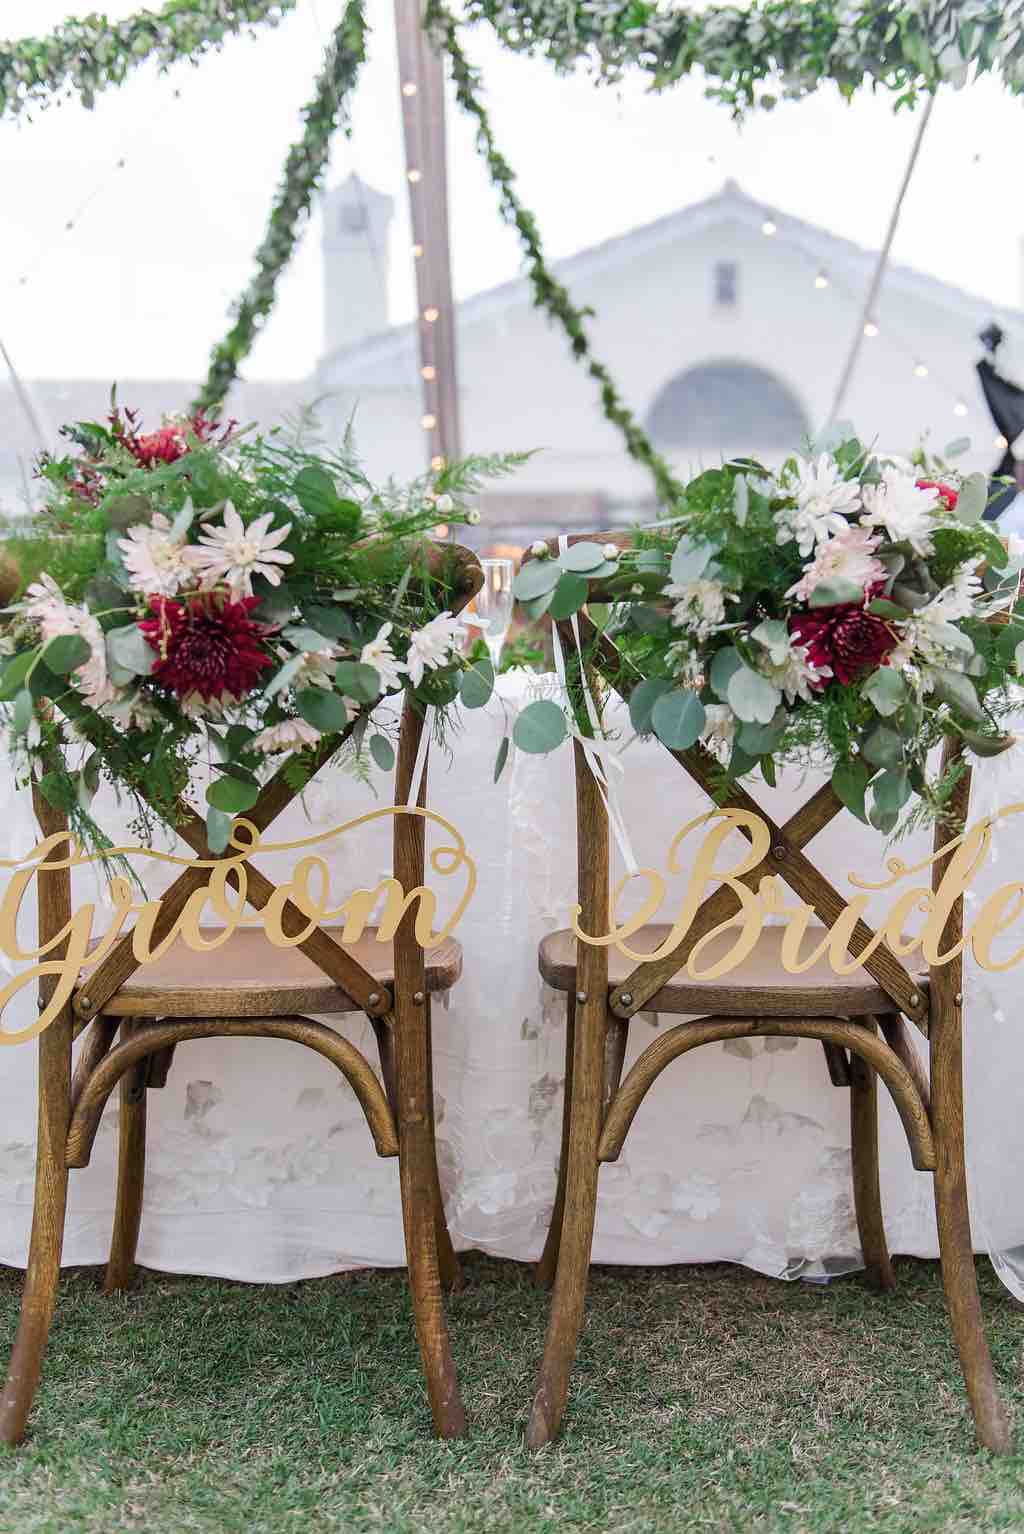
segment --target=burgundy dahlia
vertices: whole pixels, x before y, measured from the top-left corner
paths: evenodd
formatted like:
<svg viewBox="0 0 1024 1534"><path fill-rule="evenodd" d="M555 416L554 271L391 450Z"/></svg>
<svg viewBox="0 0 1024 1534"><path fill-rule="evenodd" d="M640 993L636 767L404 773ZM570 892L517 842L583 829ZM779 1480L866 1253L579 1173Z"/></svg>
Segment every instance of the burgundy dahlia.
<svg viewBox="0 0 1024 1534"><path fill-rule="evenodd" d="M828 667L836 681L845 686L858 679L867 671L876 669L896 645L897 639L885 622L856 604L845 604L822 610L799 613L790 619L790 631L798 643L806 647L808 660L817 668Z"/></svg>
<svg viewBox="0 0 1024 1534"><path fill-rule="evenodd" d="M269 629L253 621L249 614L259 601L251 596L234 602L219 594L211 592L191 595L181 599L152 596L149 603L154 616L139 622L139 628L158 657L151 676L182 699L196 692L207 702L230 696L239 699L255 687L263 670L274 663L261 644Z"/></svg>

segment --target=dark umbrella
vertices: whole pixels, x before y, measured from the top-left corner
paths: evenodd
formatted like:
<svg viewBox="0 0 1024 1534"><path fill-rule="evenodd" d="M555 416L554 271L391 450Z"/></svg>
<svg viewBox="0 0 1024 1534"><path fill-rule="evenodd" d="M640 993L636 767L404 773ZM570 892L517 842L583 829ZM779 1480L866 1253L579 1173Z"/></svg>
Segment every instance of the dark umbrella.
<svg viewBox="0 0 1024 1534"><path fill-rule="evenodd" d="M990 502L984 515L986 520L994 521L1006 511L1017 495L1024 466L1013 457L1012 445L1024 430L1024 389L1010 382L997 371L993 361L986 357L978 362L977 371L992 420L1007 443L1006 449L990 480ZM1003 338L1003 332L993 323L982 332L980 338L993 357ZM1008 485L998 482L1008 478L1013 482Z"/></svg>

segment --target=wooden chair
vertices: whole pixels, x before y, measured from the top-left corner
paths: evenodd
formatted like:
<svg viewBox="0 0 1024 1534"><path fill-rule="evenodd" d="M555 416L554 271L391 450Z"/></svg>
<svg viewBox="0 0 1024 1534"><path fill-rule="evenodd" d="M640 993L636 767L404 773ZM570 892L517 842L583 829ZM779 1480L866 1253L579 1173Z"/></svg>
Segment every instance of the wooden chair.
<svg viewBox="0 0 1024 1534"><path fill-rule="evenodd" d="M539 968L544 979L567 997L567 1048L561 1155L554 1213L537 1273L538 1281L555 1283L545 1349L527 1434L531 1447L545 1445L559 1430L584 1309L601 1163L617 1160L634 1116L653 1082L670 1063L701 1044L743 1037L786 1035L820 1040L832 1082L850 1090L853 1180L857 1223L868 1277L880 1291L894 1288L880 1202L876 1081L881 1077L899 1110L915 1167L933 1174L943 1279L950 1319L981 1444L997 1452L1009 1452L1009 1433L986 1342L974 1266L965 1175L962 1061L962 966L959 958L928 973L909 972L883 943L853 975L840 978L825 962L815 971L795 977L782 968L778 953L780 928L767 928L747 963L718 980L695 981L680 972L698 940L739 909L739 899L724 885L702 904L688 934L665 959L634 964L609 948L579 944L570 930L550 934L539 946ZM846 903L803 850L843 807L829 785L820 788L783 826L776 823L738 786L724 803L758 814L771 829L771 852L742 882L754 890L765 875L776 874L829 925ZM609 931L609 848L607 813L579 743L575 743L580 930L597 934ZM688 1016L647 1046L621 1081L629 1019L642 1008ZM593 668L627 698L636 682L623 678L623 656L581 615L584 651L594 654ZM670 754L710 796L715 786L717 763L700 747ZM648 926L629 939L634 952L655 951L666 930ZM951 910L939 947L945 953L962 934L962 902ZM970 772L960 778L950 808L955 823L967 818ZM908 1023L929 1040L929 1082L912 1045ZM862 953L874 934L860 921L849 952ZM935 848L946 846L953 832L948 823L937 830ZM601 534L588 536L628 546L628 537ZM946 860L932 866L935 887ZM956 756L957 745L947 742L946 762ZM567 625L560 625L566 646L573 644Z"/></svg>
<svg viewBox="0 0 1024 1534"><path fill-rule="evenodd" d="M143 1199L147 1089L163 1087L176 1045L193 1038L256 1036L291 1040L321 1054L349 1081L363 1109L379 1156L398 1156L406 1251L417 1334L436 1431L445 1438L462 1434L465 1423L440 1292L459 1283L459 1266L445 1222L436 1161L431 1052L430 996L451 987L461 974L461 949L452 938L425 954L414 938L415 901L399 923L392 942L379 942L370 934L354 946L343 947L329 929L317 927L295 949L274 947L260 929L241 929L208 957L175 947L136 975L130 935L121 939L82 983L56 1020L39 1037L39 1117L33 1224L20 1321L0 1406L0 1442L20 1443L40 1375L58 1288L69 1169L87 1165L102 1111L115 1085L121 1084L116 1206L105 1290L120 1291L132 1281ZM407 892L424 881L425 827L422 816L396 815L393 824L394 875ZM46 873L44 863L37 879L40 943L62 931L71 916L71 889L68 869ZM360 1052L332 1028L302 1014L343 1014L365 1012L376 1033L382 1082ZM395 803L407 802L424 719L407 700L401 719ZM190 863L166 892L154 930L153 945L170 930L192 892L206 883L209 873ZM262 833L295 797L281 768L266 785L248 818ZM469 551L446 549L455 569L454 611L465 606L482 584L482 570ZM203 820L183 804L178 831L200 859L209 857ZM274 895L275 885L247 862L247 902L261 910ZM44 837L66 829L66 820L35 790L34 807ZM355 725L317 746L316 771L330 761ZM284 908L283 928L292 936L309 928L309 921L290 901ZM56 981L47 975L39 982L43 1007ZM85 1034L72 1075L72 1042ZM425 804L425 772L417 803Z"/></svg>

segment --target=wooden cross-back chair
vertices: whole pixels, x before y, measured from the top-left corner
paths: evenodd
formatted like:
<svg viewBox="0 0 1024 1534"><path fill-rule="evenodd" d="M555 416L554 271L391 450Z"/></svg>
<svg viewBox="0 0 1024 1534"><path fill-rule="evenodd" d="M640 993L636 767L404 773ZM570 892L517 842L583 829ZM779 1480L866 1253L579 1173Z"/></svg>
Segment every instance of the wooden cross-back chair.
<svg viewBox="0 0 1024 1534"><path fill-rule="evenodd" d="M70 1169L87 1165L104 1106L117 1083L121 1083L116 1207L105 1289L120 1291L132 1281L143 1199L147 1089L163 1087L176 1045L194 1038L253 1036L287 1039L319 1053L347 1079L359 1100L380 1157L398 1157L406 1251L416 1328L436 1431L447 1438L464 1432L465 1424L440 1292L459 1283L459 1265L446 1227L435 1150L430 1023L430 995L450 988L461 974L461 946L451 937L426 953L415 940L416 901L412 901L389 942L379 942L371 928L357 944L343 947L329 928L314 927L296 948L277 948L259 928L240 928L223 946L204 956L177 945L137 974L130 933L81 981L68 1005L39 1037L38 1139L32 1231L20 1321L0 1406L0 1442L20 1443L40 1374L56 1300ZM209 857L204 820L183 803L177 832L196 854L165 893L151 939L153 948L171 930L191 894L208 881L210 870L196 865ZM393 874L407 893L424 882L425 824L421 816L397 814L393 822ZM71 876L67 868L47 873L44 861L37 877L40 944L64 930L71 916ZM425 721L408 698L401 716L394 802L406 804ZM462 610L482 584L482 569L470 551L449 547L431 550L431 563L451 560L451 608ZM368 1017L376 1034L381 1080L363 1055L334 1029L305 1015L361 1013ZM283 767L268 781L247 817L261 834L295 798ZM272 900L276 886L247 861L246 901L261 910ZM67 829L67 821L35 789L34 808L44 837ZM341 733L323 740L314 752L317 772L335 755L358 721ZM281 924L290 937L310 929L310 920L288 901ZM40 1008L47 1004L57 979L45 975L40 982ZM72 1074L72 1043L84 1036ZM425 805L426 775L424 771L417 804Z"/></svg>
<svg viewBox="0 0 1024 1534"><path fill-rule="evenodd" d="M933 1173L943 1280L951 1324L981 1444L1000 1453L1009 1450L1008 1429L985 1337L974 1266L965 1175L962 1058L962 960L913 973L883 944L849 977L834 975L826 960L804 975L790 975L779 962L780 927L767 927L749 960L718 980L695 980L682 970L698 940L740 909L738 897L724 884L702 903L688 932L668 956L636 964L608 947L578 944L571 929L550 934L539 946L539 968L544 979L567 997L566 1073L560 1164L554 1212L536 1276L554 1287L545 1350L527 1432L530 1446L541 1447L559 1431L583 1315L601 1164L618 1159L633 1118L653 1082L671 1062L703 1043L758 1036L797 1036L821 1041L831 1082L850 1090L853 1182L857 1223L868 1277L880 1291L895 1286L882 1219L878 1164L877 1079L884 1081L902 1118L915 1168ZM766 875L777 875L829 926L847 903L803 850L843 808L829 784L819 789L783 824L777 824L738 784L721 804L756 813L770 828L770 852L741 882L754 890ZM596 934L610 931L608 818L580 744L575 744L580 930ZM642 676L623 676L623 656L581 613L582 645L595 674L627 698ZM688 1017L647 1045L622 1081L629 1020L643 1008ZM670 754L710 797L721 779L717 763L700 745ZM947 822L937 828L934 848L944 847L967 816L971 774L959 778ZM961 900L950 911L938 950L947 953L963 934ZM633 951L655 951L669 930L651 925L630 937ZM849 952L860 955L875 934L862 920L855 929ZM926 1075L913 1044L910 1027L928 1039L929 1068ZM581 536L629 547L628 535L601 533ZM570 625L558 625L564 647L571 654ZM933 865L933 887L939 886L944 860ZM945 761L952 761L958 747L948 740Z"/></svg>

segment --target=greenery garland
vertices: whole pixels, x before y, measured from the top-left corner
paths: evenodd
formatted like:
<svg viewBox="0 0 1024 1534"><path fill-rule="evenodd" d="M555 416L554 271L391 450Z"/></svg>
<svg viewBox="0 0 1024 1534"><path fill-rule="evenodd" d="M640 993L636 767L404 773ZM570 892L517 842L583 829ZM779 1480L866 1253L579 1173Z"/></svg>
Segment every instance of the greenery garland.
<svg viewBox="0 0 1024 1534"><path fill-rule="evenodd" d="M524 206L515 190L515 174L497 148L488 114L480 98L481 78L478 70L470 64L461 48L456 20L437 2L429 4L424 23L440 40L450 60L458 103L477 122L477 143L498 194L502 215L517 231L527 259L527 273L533 288L535 304L557 320L567 334L573 355L599 385L603 411L608 420L622 432L628 453L651 472L659 499L670 509L682 495L683 488L621 397L608 368L593 355L584 323L592 311L575 306L565 286L556 279L546 264L535 215Z"/></svg>
<svg viewBox="0 0 1024 1534"><path fill-rule="evenodd" d="M779 98L801 98L829 78L849 97L866 83L895 92L898 105L912 103L920 87L933 90L941 83L963 84L970 70L996 73L1015 94L1024 91L1024 7L1019 0L848 0L756 0L746 5L677 6L662 0L467 0L468 19L490 23L507 48L544 55L564 71L589 62L605 80L616 80L632 64L652 74L656 88L668 85L700 68L711 83L707 94L727 103L738 117L754 106L772 108Z"/></svg>
<svg viewBox="0 0 1024 1534"><path fill-rule="evenodd" d="M206 381L193 407L212 411L222 402L252 348L260 327L273 309L278 279L289 263L297 243L300 225L308 214L311 201L326 168L331 137L344 113L346 99L354 84L365 55L366 28L362 0L350 0L328 46L314 95L303 111L305 126L301 140L290 149L264 237L256 252L256 273L233 307L234 322L226 337L213 349Z"/></svg>
<svg viewBox="0 0 1024 1534"><path fill-rule="evenodd" d="M46 37L17 39L0 45L0 115L16 116L33 104L45 106L61 95L78 95L86 108L91 109L99 92L123 83L133 68L153 57L163 69L186 56L193 59L212 48L218 48L231 35L266 24L274 25L296 5L296 0L171 0L158 12L142 11L117 23L97 14L67 20Z"/></svg>

